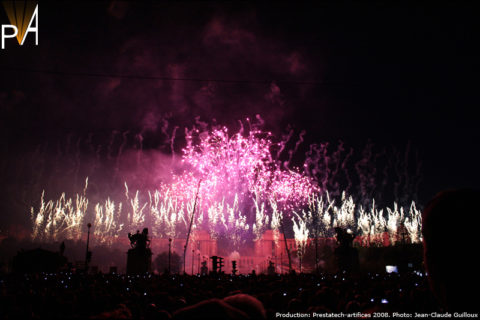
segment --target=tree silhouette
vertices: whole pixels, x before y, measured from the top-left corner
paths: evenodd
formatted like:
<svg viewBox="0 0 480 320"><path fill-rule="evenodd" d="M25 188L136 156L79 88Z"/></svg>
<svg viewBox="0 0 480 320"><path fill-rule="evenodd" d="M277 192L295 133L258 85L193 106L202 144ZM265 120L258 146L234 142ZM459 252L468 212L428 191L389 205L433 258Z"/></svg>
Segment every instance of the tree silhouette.
<svg viewBox="0 0 480 320"><path fill-rule="evenodd" d="M159 272L161 273L169 270L169 265L168 250L167 252L163 252L157 255L154 261L154 264L158 271ZM171 273L179 273L181 269L182 261L181 256L175 252L171 253L170 267Z"/></svg>

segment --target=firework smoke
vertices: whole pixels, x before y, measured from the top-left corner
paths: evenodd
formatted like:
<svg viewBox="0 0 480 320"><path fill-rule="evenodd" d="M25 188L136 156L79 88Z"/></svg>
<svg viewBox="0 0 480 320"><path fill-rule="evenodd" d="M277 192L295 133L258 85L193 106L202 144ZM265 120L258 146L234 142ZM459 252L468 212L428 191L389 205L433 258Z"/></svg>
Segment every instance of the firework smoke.
<svg viewBox="0 0 480 320"><path fill-rule="evenodd" d="M193 210L193 200L200 180L201 184L197 205L198 213L192 227L207 230L213 239L229 240L233 249L238 249L248 240L258 240L267 229L272 229L277 242L282 223L290 226L299 248L304 248L308 237L331 237L335 226L357 231L364 244L378 243L381 234L388 232L392 244L398 237L399 228L406 229L411 243L420 241L420 215L413 201L407 212L395 202L393 208L377 209L373 198L369 210L364 209L363 202L357 205L353 197L343 190L338 197L331 196L325 179L318 181L297 169L293 169L281 159L286 142L274 143L271 133L262 131L256 127L241 128L239 132L230 135L227 128L214 127L210 130L197 119L203 129L186 129L186 141L180 165L171 171L170 180L159 183L157 188L143 193L139 190L132 194L125 181L124 199L111 197L97 203L89 210L88 189L88 178L81 195L76 195L75 200L67 199L64 192L58 200L45 202L43 193L37 210L31 209L33 227L32 238L46 241L59 240L63 238L81 239L82 233L82 224L91 219L96 230L94 234L98 243L110 244L124 232L141 229L146 225L151 226L153 237L181 238L186 236L188 213ZM346 160L340 160L340 150L331 157L337 161L335 172L341 168ZM292 151L298 149L298 141L293 149L286 152L290 163ZM321 161L328 167L325 145L322 150L325 160ZM309 157L304 168L312 167L313 160ZM138 167L139 162L137 153L135 162ZM142 140L137 137L140 148ZM122 142L119 154L124 147ZM285 139L292 138L290 133ZM362 190L369 187L364 185Z"/></svg>

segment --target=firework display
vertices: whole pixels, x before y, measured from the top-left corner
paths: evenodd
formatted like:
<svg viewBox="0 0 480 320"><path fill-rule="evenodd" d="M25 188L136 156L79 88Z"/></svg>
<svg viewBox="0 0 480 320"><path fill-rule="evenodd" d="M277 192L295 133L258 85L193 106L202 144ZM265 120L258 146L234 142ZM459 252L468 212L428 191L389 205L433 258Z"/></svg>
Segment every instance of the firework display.
<svg viewBox="0 0 480 320"><path fill-rule="evenodd" d="M413 201L407 208L394 203L392 207L378 208L373 198L368 206L357 204L352 196L343 191L340 196L332 196L324 183L287 164L278 156L285 147L285 141L275 143L273 135L255 128L246 133L242 130L231 135L225 127L201 131L197 129L187 130L186 143L180 162L180 169L172 170L170 182L161 182L156 190L142 190L130 191L126 181L124 197L115 199L107 194L103 202L93 203L88 198L88 177L82 192L69 199L63 192L58 200L45 201L45 190L42 194L39 207L31 207L31 217L33 226L32 239L44 241L59 241L64 238L81 239L85 222L92 221L95 236L93 241L98 244L111 244L128 230L140 230L146 225L150 227L153 238L186 238L189 222L193 212L195 195L198 187L198 201L192 226L193 230L206 230L212 239L220 239L228 241L233 249L237 250L248 241L258 240L266 230L273 230L275 241L279 240L279 232L292 234L300 252L304 252L309 238L332 237L334 228L341 227L356 235L360 245L383 245L384 232L388 232L389 244L395 243L402 232L412 244L421 241L421 223L420 212ZM312 167L312 159L308 158L305 163Z"/></svg>
<svg viewBox="0 0 480 320"><path fill-rule="evenodd" d="M256 1L142 1L122 0L70 1L0 0L0 319L210 319L381 318L478 317L477 284L480 280L473 259L478 251L475 221L479 191L478 118L475 112L479 98L476 54L478 10L473 1L437 2L431 9L420 2Z"/></svg>

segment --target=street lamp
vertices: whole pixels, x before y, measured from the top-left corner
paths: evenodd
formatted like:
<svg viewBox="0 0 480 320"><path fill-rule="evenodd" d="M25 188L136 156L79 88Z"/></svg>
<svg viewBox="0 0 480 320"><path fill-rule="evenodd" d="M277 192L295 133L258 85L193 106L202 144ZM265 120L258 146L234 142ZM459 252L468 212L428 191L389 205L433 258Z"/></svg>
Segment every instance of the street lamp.
<svg viewBox="0 0 480 320"><path fill-rule="evenodd" d="M170 275L171 271L171 246L172 240L173 239L169 238L169 248L168 263L168 272Z"/></svg>
<svg viewBox="0 0 480 320"><path fill-rule="evenodd" d="M192 268L191 273L193 276L194 272L194 265L195 255L195 251L193 248L192 253Z"/></svg>
<svg viewBox="0 0 480 320"><path fill-rule="evenodd" d="M91 223L89 223L87 224L88 230L87 238L86 249L85 267L85 271L87 274L88 270L88 266L91 259L92 254L89 250L89 239L90 233Z"/></svg>
<svg viewBox="0 0 480 320"><path fill-rule="evenodd" d="M197 263L198 274L200 274L200 253L198 253L198 265Z"/></svg>

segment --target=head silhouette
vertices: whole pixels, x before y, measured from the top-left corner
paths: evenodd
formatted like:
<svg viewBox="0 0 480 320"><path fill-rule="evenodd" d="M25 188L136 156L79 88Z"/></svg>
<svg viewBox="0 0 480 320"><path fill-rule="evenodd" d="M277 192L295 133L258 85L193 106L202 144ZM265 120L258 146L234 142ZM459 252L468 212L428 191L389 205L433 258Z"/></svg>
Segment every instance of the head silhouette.
<svg viewBox="0 0 480 320"><path fill-rule="evenodd" d="M446 190L438 194L428 203L422 214L422 227L424 250L424 259L429 278L431 288L440 303L446 311L467 311L478 310L478 284L479 280L478 255L478 225L474 222L480 214L480 209L477 203L480 199L480 191L468 189Z"/></svg>

